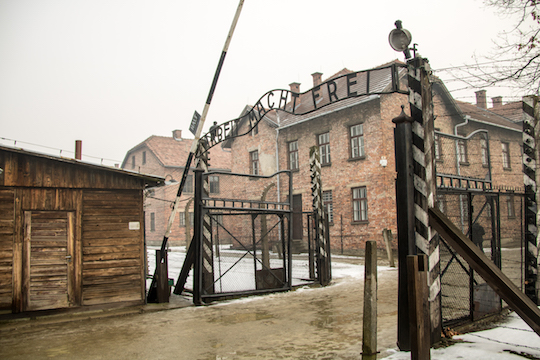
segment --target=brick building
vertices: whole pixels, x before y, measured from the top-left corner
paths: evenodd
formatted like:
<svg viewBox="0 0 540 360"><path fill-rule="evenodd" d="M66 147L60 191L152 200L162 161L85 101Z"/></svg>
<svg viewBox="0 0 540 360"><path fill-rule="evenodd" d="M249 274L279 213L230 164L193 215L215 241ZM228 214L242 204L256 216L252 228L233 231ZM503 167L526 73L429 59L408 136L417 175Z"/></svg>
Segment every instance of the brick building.
<svg viewBox="0 0 540 360"><path fill-rule="evenodd" d="M165 186L150 189L145 192L145 208L146 238L147 244L159 245L163 239L174 202L193 140L182 138L181 130L173 130L172 137L156 136L151 136L127 152L122 164L123 169L131 170L141 173L158 175L165 177L166 182ZM193 174L190 170L181 199L179 214L176 215L169 240L171 244L184 245L191 239L193 222L193 210L192 201L194 188L193 183ZM215 147L209 152L211 170L230 170L231 155L229 150ZM219 192L219 177L212 177L211 192ZM192 163L193 170L196 164Z"/></svg>
<svg viewBox="0 0 540 360"><path fill-rule="evenodd" d="M390 92L386 94L361 96L334 103L304 115L296 115L278 111L267 112L251 134L227 140L223 145L233 153L231 168L233 173L270 175L280 170L288 169L293 171L293 193L281 196L292 196L294 211L311 211L312 203L310 183L309 148L319 145L322 167L323 200L330 217L330 236L332 248L353 251L364 248L365 240L376 240L383 249L382 229L387 228L396 234L394 126L392 119L400 114L402 104L407 106L407 95ZM491 180L496 187L521 187L523 183L520 146L521 125L486 108L485 92L478 92L478 104L474 105L454 100L441 81L435 79L433 85L435 128L438 133L452 135L456 137L437 136L437 169L453 175ZM297 113L302 113L302 107L312 106L316 100L311 90L300 94L300 83L291 83L290 91L299 94L294 103ZM371 77L369 86L384 89L392 86L388 77ZM301 228L299 220L293 220L293 238L301 238L306 236L305 223ZM238 123L238 134L249 130L250 123L245 119ZM313 88L322 84L322 73L313 73ZM324 81L352 73L349 69L344 69ZM321 86L322 99L331 87ZM406 81L406 73L400 70L401 82ZM338 88L337 93L348 91Z"/></svg>

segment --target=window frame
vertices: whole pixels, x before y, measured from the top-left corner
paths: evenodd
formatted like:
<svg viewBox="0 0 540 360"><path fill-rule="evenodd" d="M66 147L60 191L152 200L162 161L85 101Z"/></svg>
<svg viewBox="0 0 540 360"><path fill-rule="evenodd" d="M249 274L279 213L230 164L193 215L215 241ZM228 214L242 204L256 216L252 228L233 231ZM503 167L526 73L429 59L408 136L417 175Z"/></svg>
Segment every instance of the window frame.
<svg viewBox="0 0 540 360"><path fill-rule="evenodd" d="M150 214L150 230L151 232L155 232L156 227L155 226L155 214L156 213L152 212Z"/></svg>
<svg viewBox="0 0 540 360"><path fill-rule="evenodd" d="M351 188L352 202L352 212L353 210L352 217L353 223L367 223L369 220L368 211L367 188L366 186L361 186L357 187ZM355 190L359 190L358 197L355 194ZM363 196L361 196L363 192Z"/></svg>
<svg viewBox="0 0 540 360"><path fill-rule="evenodd" d="M317 135L317 142L319 149L320 162L322 166L326 166L331 165L331 161L330 140L329 131L324 133ZM322 141L321 141L321 137L324 137Z"/></svg>
<svg viewBox="0 0 540 360"><path fill-rule="evenodd" d="M179 227L185 227L186 225L186 221L185 221L186 219L185 212L180 212L178 213L179 217Z"/></svg>
<svg viewBox="0 0 540 360"><path fill-rule="evenodd" d="M185 181L183 192L186 193L193 193L194 191L194 178L193 174L188 174L186 178L186 183Z"/></svg>
<svg viewBox="0 0 540 360"><path fill-rule="evenodd" d="M442 157L442 153L441 140L439 134L435 133L434 136L434 149L435 161L441 162L443 161Z"/></svg>
<svg viewBox="0 0 540 360"><path fill-rule="evenodd" d="M480 141L481 152L481 156L482 166L485 167L489 167L489 158L488 143L487 139L483 138L481 138Z"/></svg>
<svg viewBox="0 0 540 360"><path fill-rule="evenodd" d="M256 150L249 152L250 168L250 174L253 175L260 175L260 166L258 150ZM256 158L254 158L254 155L256 155Z"/></svg>
<svg viewBox="0 0 540 360"><path fill-rule="evenodd" d="M507 194L506 196L507 216L508 219L514 219L516 216L514 200L514 195L510 194Z"/></svg>
<svg viewBox="0 0 540 360"><path fill-rule="evenodd" d="M294 140L287 143L288 155L288 166L289 170L294 171L298 171L299 169L299 163L298 144L298 140ZM294 144L296 145L296 149L291 149L291 145L292 145ZM292 158L292 157L294 156L294 162Z"/></svg>
<svg viewBox="0 0 540 360"><path fill-rule="evenodd" d="M502 163L503 169L510 170L511 168L510 146L510 143L505 141L501 141L502 161Z"/></svg>
<svg viewBox="0 0 540 360"><path fill-rule="evenodd" d="M353 125L349 126L348 130L349 144L350 149L349 154L350 160L364 159L366 155L365 152L365 135L363 127L363 123ZM355 127L359 127L361 133L353 135L353 128L357 128ZM358 155L355 156L355 150L358 150ZM355 147L354 140L358 139Z"/></svg>
<svg viewBox="0 0 540 360"><path fill-rule="evenodd" d="M332 190L328 190L322 192L323 207L328 215L329 223L333 225L334 220L333 213L333 195Z"/></svg>
<svg viewBox="0 0 540 360"><path fill-rule="evenodd" d="M219 183L219 176L215 175L210 175L209 177L208 175L209 189L210 194L219 194L220 190Z"/></svg>
<svg viewBox="0 0 540 360"><path fill-rule="evenodd" d="M459 139L458 142L458 155L459 163L464 165L468 165L468 152L467 141L464 139Z"/></svg>

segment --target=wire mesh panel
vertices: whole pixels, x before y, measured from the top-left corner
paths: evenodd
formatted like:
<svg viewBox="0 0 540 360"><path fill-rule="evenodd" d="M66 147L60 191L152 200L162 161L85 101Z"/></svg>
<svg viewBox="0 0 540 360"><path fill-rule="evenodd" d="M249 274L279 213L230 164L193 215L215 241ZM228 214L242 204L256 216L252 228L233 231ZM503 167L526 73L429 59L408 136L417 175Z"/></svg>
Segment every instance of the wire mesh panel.
<svg viewBox="0 0 540 360"><path fill-rule="evenodd" d="M485 253L514 283L518 287L523 288L522 273L523 265L522 250L522 198L520 194L501 192L488 192L473 190L460 190L438 189L437 205L455 225ZM471 270L470 266L441 238L440 254L441 264L442 317L445 324L466 320L474 320L501 309L501 301L499 297L479 275Z"/></svg>

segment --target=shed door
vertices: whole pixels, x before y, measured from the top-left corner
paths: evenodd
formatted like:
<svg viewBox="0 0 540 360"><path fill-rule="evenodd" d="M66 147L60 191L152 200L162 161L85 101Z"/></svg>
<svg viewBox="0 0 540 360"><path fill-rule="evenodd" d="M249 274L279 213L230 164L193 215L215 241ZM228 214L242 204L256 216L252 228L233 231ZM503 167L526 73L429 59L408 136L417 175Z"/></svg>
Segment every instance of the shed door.
<svg viewBox="0 0 540 360"><path fill-rule="evenodd" d="M71 261L74 230L74 213L58 211L26 211L25 216L25 257L26 263L23 284L23 293L26 298L26 310L38 310L68 307L70 303L69 294L71 290L70 281L72 277L73 266Z"/></svg>

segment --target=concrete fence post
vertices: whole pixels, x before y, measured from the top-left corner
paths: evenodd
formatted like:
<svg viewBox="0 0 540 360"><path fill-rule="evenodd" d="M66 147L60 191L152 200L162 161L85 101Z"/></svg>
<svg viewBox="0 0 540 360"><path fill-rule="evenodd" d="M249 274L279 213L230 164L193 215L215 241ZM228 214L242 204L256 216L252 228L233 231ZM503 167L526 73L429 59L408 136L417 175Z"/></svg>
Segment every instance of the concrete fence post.
<svg viewBox="0 0 540 360"><path fill-rule="evenodd" d="M366 241L365 258L365 270L364 293L363 320L363 335L362 358L364 360L376 360L377 356L377 248L376 241Z"/></svg>

